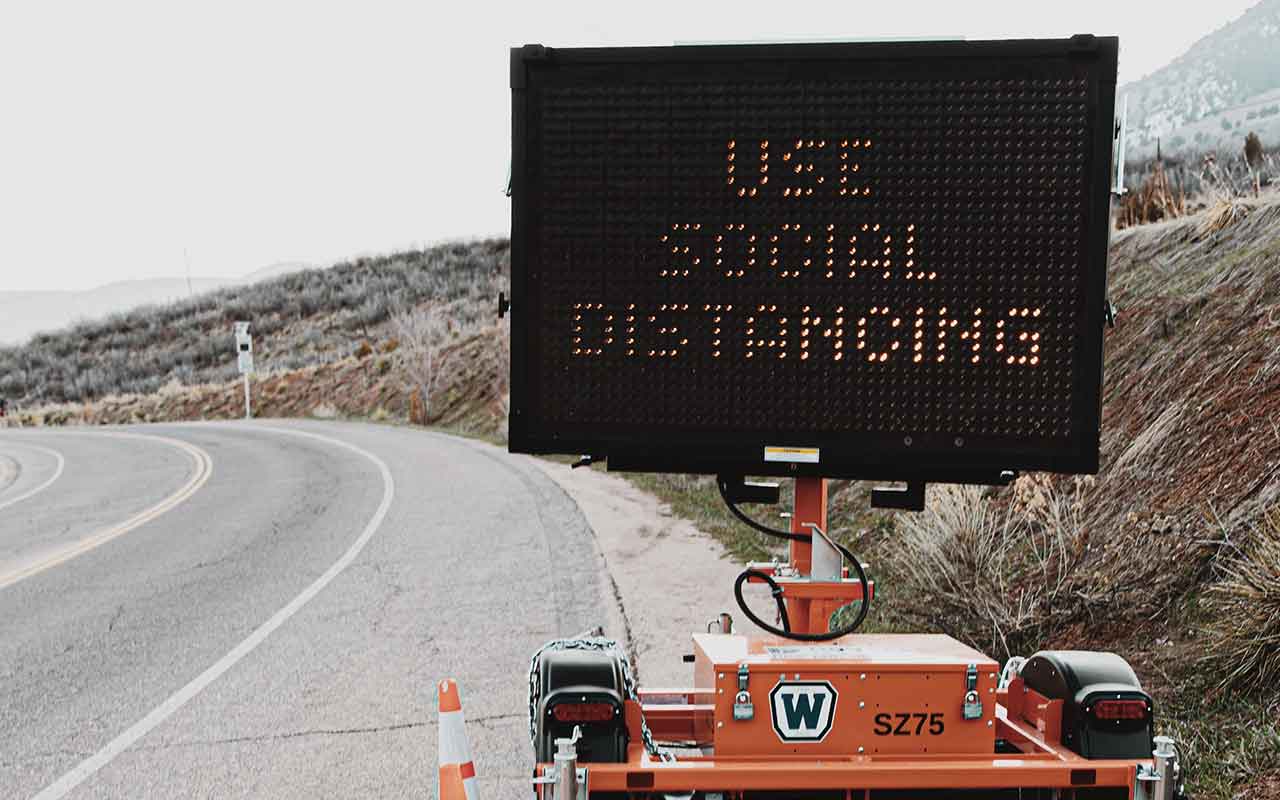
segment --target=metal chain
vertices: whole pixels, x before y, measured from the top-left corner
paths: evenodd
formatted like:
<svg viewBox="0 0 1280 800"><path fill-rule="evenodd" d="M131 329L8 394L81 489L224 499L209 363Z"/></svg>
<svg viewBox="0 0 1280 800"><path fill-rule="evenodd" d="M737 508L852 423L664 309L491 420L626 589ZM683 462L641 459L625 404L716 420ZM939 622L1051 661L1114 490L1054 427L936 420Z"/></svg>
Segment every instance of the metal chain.
<svg viewBox="0 0 1280 800"><path fill-rule="evenodd" d="M539 661L544 652L566 650L586 650L611 653L620 662L626 699L639 703L639 697L629 662L623 650L615 640L601 637L582 638L553 640L543 645L531 659L529 678L528 711L531 743L536 747L538 707L541 696ZM641 715L641 731L644 748L650 756L665 761L675 761L675 755L659 749L647 724Z"/></svg>

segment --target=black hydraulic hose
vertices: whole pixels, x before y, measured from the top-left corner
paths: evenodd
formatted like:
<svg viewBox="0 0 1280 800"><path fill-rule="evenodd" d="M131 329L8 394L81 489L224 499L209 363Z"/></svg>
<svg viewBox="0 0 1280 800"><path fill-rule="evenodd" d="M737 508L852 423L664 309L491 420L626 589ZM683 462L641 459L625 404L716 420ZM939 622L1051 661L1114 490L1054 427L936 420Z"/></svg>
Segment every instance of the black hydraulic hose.
<svg viewBox="0 0 1280 800"><path fill-rule="evenodd" d="M728 487L727 480L722 476L717 476L717 485L722 499L732 514L749 527L763 534L777 538L798 541L809 541L812 535L799 534L792 532L768 527L750 518L738 508L737 504L730 500L728 493Z"/></svg>
<svg viewBox="0 0 1280 800"><path fill-rule="evenodd" d="M755 569L748 569L740 573L735 582L734 590L735 598L739 607L745 615L758 626L778 635L790 636L790 626L788 613L783 597L783 591L771 575ZM773 628L756 616L752 610L746 605L742 592L742 585L752 577L760 579L768 584L776 603L782 626L781 632Z"/></svg>
<svg viewBox="0 0 1280 800"><path fill-rule="evenodd" d="M790 630L790 624L782 589L772 576L760 570L748 569L742 572L735 581L734 593L738 606L745 616L762 629L777 636L793 640L817 642L834 640L854 632L864 621L869 609L869 582L860 562L848 549L837 543L832 542L854 569L860 582L862 593L858 612L852 623L840 630L814 634L795 633ZM782 625L781 629L768 624L758 617L746 604L742 591L743 584L753 577L759 578L768 584L777 605Z"/></svg>
<svg viewBox="0 0 1280 800"><path fill-rule="evenodd" d="M840 630L817 634L804 634L792 632L782 590L778 583L767 573L754 569L747 569L736 578L734 589L735 599L744 615L762 629L777 636L799 641L829 641L852 633L862 624L869 610L870 595L869 582L859 560L845 547L835 542L830 541L853 567L861 584L862 595L857 615L851 624ZM763 621L748 607L742 593L742 585L752 577L759 578L769 585L777 606L782 628L777 628ZM730 500L728 493L728 480L723 476L717 476L717 484L722 500L735 517L752 529L772 537L796 541L811 541L813 534L806 535L768 527L752 519L739 509L736 503Z"/></svg>

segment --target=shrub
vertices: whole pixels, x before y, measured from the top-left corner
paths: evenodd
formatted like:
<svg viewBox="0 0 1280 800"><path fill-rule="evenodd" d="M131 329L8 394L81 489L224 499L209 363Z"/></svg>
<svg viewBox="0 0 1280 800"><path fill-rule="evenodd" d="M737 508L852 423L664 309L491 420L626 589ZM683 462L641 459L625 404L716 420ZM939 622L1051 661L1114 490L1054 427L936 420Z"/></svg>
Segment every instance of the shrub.
<svg viewBox="0 0 1280 800"><path fill-rule="evenodd" d="M357 327L364 330L386 320L389 315L389 306L386 298L375 290L374 294L366 299L355 311L351 319L352 327Z"/></svg>
<svg viewBox="0 0 1280 800"><path fill-rule="evenodd" d="M1084 558L1088 538L1084 527L1082 494L1086 481L1076 481L1073 491L1061 492L1045 476L1027 476L1016 482L1013 500L1002 508L994 505L982 487L947 485L933 486L928 508L921 514L901 516L901 544L890 558L904 590L909 617L999 655L1001 659L1038 648L1052 630L1073 613L1072 576Z"/></svg>
<svg viewBox="0 0 1280 800"><path fill-rule="evenodd" d="M1215 612L1210 632L1216 645L1210 658L1222 667L1221 686L1225 688L1261 689L1273 686L1280 680L1280 508L1274 508L1253 530L1252 541L1223 565L1224 579L1209 589L1209 602Z"/></svg>

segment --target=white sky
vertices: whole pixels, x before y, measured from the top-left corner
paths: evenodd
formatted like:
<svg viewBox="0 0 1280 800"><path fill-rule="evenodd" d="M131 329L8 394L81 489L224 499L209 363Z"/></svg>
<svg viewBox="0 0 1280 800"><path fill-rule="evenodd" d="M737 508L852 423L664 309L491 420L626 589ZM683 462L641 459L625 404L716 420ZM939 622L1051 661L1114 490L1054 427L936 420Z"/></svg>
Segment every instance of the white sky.
<svg viewBox="0 0 1280 800"><path fill-rule="evenodd" d="M507 233L509 201L501 195L510 150L508 47L528 42L559 46L662 44L710 40L963 36L971 39L1070 35L1081 32L1121 36L1121 83L1162 67L1201 37L1238 16L1257 0L1172 5L1134 0L886 2L604 2L319 2L77 2L2 0L0 7L0 289L84 289L115 280L184 275L184 247L196 276L238 276L278 261L325 261L447 239Z"/></svg>

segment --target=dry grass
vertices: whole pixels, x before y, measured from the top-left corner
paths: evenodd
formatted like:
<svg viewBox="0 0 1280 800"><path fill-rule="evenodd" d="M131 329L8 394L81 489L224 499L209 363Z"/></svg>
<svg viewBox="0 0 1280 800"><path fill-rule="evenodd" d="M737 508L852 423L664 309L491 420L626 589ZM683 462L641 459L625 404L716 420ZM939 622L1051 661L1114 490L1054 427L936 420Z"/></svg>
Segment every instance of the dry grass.
<svg viewBox="0 0 1280 800"><path fill-rule="evenodd" d="M1183 676L1184 683L1177 695L1164 703L1159 717L1162 733L1175 737L1186 760L1185 768L1192 797L1198 800L1262 800L1280 797L1275 792L1280 786L1276 780L1280 775L1280 712L1280 695L1273 692L1270 697L1214 693L1214 674L1203 671Z"/></svg>
<svg viewBox="0 0 1280 800"><path fill-rule="evenodd" d="M931 629L941 630L984 649L1001 659L1031 650L1074 614L1080 603L1077 573L1087 554L1088 538L1082 501L1089 481L1079 479L1071 490L1062 491L1044 476L1027 476L1016 482L1011 503L1000 506L979 486L934 486L926 512L901 517L900 538L890 557L899 590L907 596L907 615Z"/></svg>
<svg viewBox="0 0 1280 800"><path fill-rule="evenodd" d="M1117 228L1122 229L1195 215L1207 210L1210 214L1201 218L1210 224L1205 233L1220 230L1249 209L1239 201L1249 197L1258 198L1263 186L1273 186L1280 182L1280 156L1266 153L1257 137L1251 134L1240 149L1191 152L1126 165L1125 183L1129 190L1119 204L1115 218Z"/></svg>
<svg viewBox="0 0 1280 800"><path fill-rule="evenodd" d="M1219 232L1247 216L1251 206L1241 199L1227 196L1223 196L1213 199L1203 216L1203 221L1199 228L1199 236L1205 236Z"/></svg>
<svg viewBox="0 0 1280 800"><path fill-rule="evenodd" d="M1211 625L1213 647L1209 660L1219 666L1222 675L1220 687L1226 689L1264 690L1280 682L1280 508L1272 510L1254 530L1247 544L1221 564L1222 579L1209 589L1210 605L1214 612Z"/></svg>
<svg viewBox="0 0 1280 800"><path fill-rule="evenodd" d="M1189 206L1185 188L1171 182L1162 162L1157 161L1136 191L1127 193L1120 203L1116 223L1120 229L1185 216Z"/></svg>
<svg viewBox="0 0 1280 800"><path fill-rule="evenodd" d="M1179 427L1186 406L1185 402L1176 402L1169 405L1149 426L1140 433L1115 461L1113 469L1118 470L1125 469L1145 473L1151 457Z"/></svg>
<svg viewBox="0 0 1280 800"><path fill-rule="evenodd" d="M1215 160L1206 160L1204 168L1206 203L1207 207L1198 230L1201 237L1217 233L1241 220L1249 213L1251 206L1244 200L1245 194L1218 164ZM1250 186L1254 190L1253 194L1257 195L1256 186Z"/></svg>

